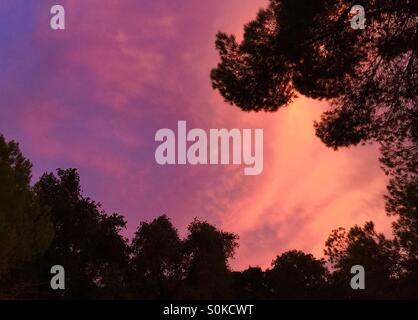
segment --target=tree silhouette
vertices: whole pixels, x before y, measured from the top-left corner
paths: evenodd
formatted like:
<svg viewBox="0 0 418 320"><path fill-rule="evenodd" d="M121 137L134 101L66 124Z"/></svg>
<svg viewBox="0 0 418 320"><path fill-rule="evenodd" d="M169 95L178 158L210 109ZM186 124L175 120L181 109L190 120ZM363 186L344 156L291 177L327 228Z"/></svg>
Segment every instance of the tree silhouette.
<svg viewBox="0 0 418 320"><path fill-rule="evenodd" d="M30 185L32 164L21 154L18 143L11 141L7 143L4 137L0 134L0 282L6 274L18 268L25 263L30 262L38 256L45 252L53 236L53 229L48 208L41 204L38 197L33 191Z"/></svg>
<svg viewBox="0 0 418 320"><path fill-rule="evenodd" d="M1 261L0 298L93 299L125 298L132 299L312 299L335 298L339 299L418 298L418 263L415 257L416 239L410 232L410 221L405 229L402 224L413 207L416 194L399 193L400 201L389 200L388 204L396 207L396 212L405 210L395 227L399 237L391 240L376 232L372 222L368 222L363 227L355 226L347 232L341 228L333 231L326 242L325 253L328 262L297 250L288 251L277 256L270 269L264 271L258 267L251 267L241 272L231 271L228 260L233 258L238 244L238 236L221 230L210 224L196 219L189 224L186 238L182 239L168 217L163 215L150 222L141 222L130 244L120 233L127 226L124 218L116 213L108 215L101 209L100 204L82 195L80 178L76 169L57 170L57 174L45 173L32 189L29 184L31 164L20 152L17 143L7 142L0 135L0 247ZM62 291L52 291L49 284L51 278L50 269L54 265L63 265L66 272L66 289ZM364 266L366 274L366 290L351 290L351 268L354 264Z"/></svg>
<svg viewBox="0 0 418 320"><path fill-rule="evenodd" d="M238 245L238 236L232 233L229 233L218 230L213 226L206 222L195 220L188 227L189 233L184 242L185 257L186 281L184 296L188 298L199 299L221 299L228 298L230 294L230 288L231 276L228 263L228 259L232 258Z"/></svg>
<svg viewBox="0 0 418 320"><path fill-rule="evenodd" d="M220 55L220 62L211 74L212 84L229 103L236 105L245 111L275 111L281 107L289 105L298 93L316 99L327 99L333 108L322 115L321 121L315 124L316 134L326 145L335 149L368 142L380 143L382 154L381 159L385 172L390 175L387 199L387 213L400 217L394 228L402 244L409 252L412 259L417 259L418 222L417 201L418 179L418 61L417 57L418 35L418 3L413 0L392 1L388 0L362 2L333 0L270 0L269 6L259 12L256 19L245 26L243 42L238 43L235 37L221 32L217 35L216 46ZM350 27L351 9L356 4L362 4L366 12L366 29L355 30Z"/></svg>
<svg viewBox="0 0 418 320"><path fill-rule="evenodd" d="M272 262L272 268L266 271L267 283L273 298L278 299L316 299L323 298L326 290L327 271L324 260L317 260L313 255L304 253L300 251L294 250L283 253Z"/></svg>
<svg viewBox="0 0 418 320"><path fill-rule="evenodd" d="M417 135L415 135L415 140L413 144L408 146L403 144L399 145L399 142L395 142L389 147L382 147L383 152L382 161L385 166L385 170L391 177L389 185L386 206L386 211L392 215L398 215L399 219L394 224L394 230L399 239L402 246L407 250L408 254L411 259L418 259L418 185L417 172L418 168L416 151L418 143ZM415 123L415 133L418 132L418 117Z"/></svg>
<svg viewBox="0 0 418 320"><path fill-rule="evenodd" d="M142 222L136 232L130 248L132 253L131 262L132 267L131 272L131 282L136 296L148 299L160 299L172 297L176 294L182 278L182 262L183 264L182 244L177 231L173 226L167 216L163 215L155 219L150 223Z"/></svg>
<svg viewBox="0 0 418 320"><path fill-rule="evenodd" d="M266 281L266 275L264 271L259 267L251 267L241 272L233 272L233 282L232 286L233 290L233 297L246 300L251 299L267 299L271 297Z"/></svg>
<svg viewBox="0 0 418 320"><path fill-rule="evenodd" d="M326 243L325 254L333 268L334 272L331 278L332 285L339 290L338 295L348 298L379 298L396 297L397 292L395 283L402 275L401 257L398 245L395 241L387 240L383 234L379 234L375 231L373 222L367 222L363 228L356 226L350 229L348 233L342 228L333 231ZM355 291L350 288L351 268L356 265L362 265L366 271L366 286L367 290L359 290Z"/></svg>
<svg viewBox="0 0 418 320"><path fill-rule="evenodd" d="M63 170L59 169L56 176L51 173L43 175L35 188L42 205L50 207L55 230L55 235L51 245L38 266L41 276L50 278L49 269L54 265L61 265L65 267L66 273L66 291L56 293L68 298L89 298L110 295L114 297L123 294L123 289L126 284L126 274L128 266L128 248L127 241L120 235L120 231L125 228L126 222L124 218L118 214L106 215L101 209L99 204L81 195L80 179L76 169ZM49 279L44 290L50 292Z"/></svg>
<svg viewBox="0 0 418 320"><path fill-rule="evenodd" d="M337 103L361 103L358 107L365 111L370 107L378 108L379 102L386 101L384 109L393 96L406 99L410 102L416 97L416 66L417 26L416 17L418 10L415 1L408 0L396 1L370 1L364 4L367 15L367 28L363 30L355 30L350 27L349 19L352 6L359 3L355 1L350 2L335 0L271 0L268 8L259 11L256 19L244 27L244 40L238 44L234 36L220 32L217 36L216 46L221 57L221 61L211 75L214 88L218 89L227 101L234 104L247 111L273 111L291 102L298 92L313 98L338 98ZM334 141L339 147L344 141ZM404 111L412 105L403 106ZM383 72L391 70L389 74Z"/></svg>

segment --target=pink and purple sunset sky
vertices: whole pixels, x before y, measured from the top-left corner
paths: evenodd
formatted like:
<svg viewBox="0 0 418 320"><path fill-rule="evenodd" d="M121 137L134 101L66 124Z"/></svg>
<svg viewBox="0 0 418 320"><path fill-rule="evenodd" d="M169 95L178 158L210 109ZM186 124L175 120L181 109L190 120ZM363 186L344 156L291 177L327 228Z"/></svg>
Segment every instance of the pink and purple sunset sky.
<svg viewBox="0 0 418 320"><path fill-rule="evenodd" d="M290 106L272 114L260 113L245 113L225 103L219 93L212 89L209 74L219 61L214 44L216 32L221 30L241 37L244 24L253 19L259 9L266 6L267 0L214 0L205 2L194 0L44 0L2 0L0 7L0 133L19 142L24 153L33 163L34 182L42 173L60 168L75 167L80 172L84 194L100 202L107 212L118 212L128 219L127 236L131 236L140 222L164 214L168 215L184 237L188 223L196 217L214 224L221 229L239 234L240 246L231 264L234 270L254 266L268 267L276 255L291 249L299 249L321 257L325 241L332 229L351 226L373 220L379 231L390 233L390 222L384 211L385 177L379 166L377 146L364 146L336 151L326 148L315 135L313 123L328 106L326 102L318 102L301 97ZM186 120L189 128L264 128L264 172L258 176L245 176L241 166L160 166L155 163L154 152L158 144L154 140L155 132L161 128L176 128L178 120ZM66 12L66 31L52 31L49 26L50 7L58 3L64 5Z"/></svg>

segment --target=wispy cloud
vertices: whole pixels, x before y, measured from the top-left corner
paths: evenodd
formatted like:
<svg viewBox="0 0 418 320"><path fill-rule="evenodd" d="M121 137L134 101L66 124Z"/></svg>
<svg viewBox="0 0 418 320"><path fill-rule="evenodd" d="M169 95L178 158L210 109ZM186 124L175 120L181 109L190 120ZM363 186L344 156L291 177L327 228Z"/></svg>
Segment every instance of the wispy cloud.
<svg viewBox="0 0 418 320"><path fill-rule="evenodd" d="M62 0L68 15L66 32L54 32L48 29L49 2L16 1L13 8L2 8L17 11L7 22L16 27L12 43L6 33L0 33L0 65L4 71L0 76L1 103L0 130L10 138L19 139L25 152L34 162L36 175L62 167L79 167L84 191L102 203L106 210L123 213L129 221L128 235L132 234L141 219L149 219L163 213L169 215L184 235L187 224L195 217L207 220L226 230L238 233L241 237L239 252L232 266L239 268L254 265L268 266L276 254L295 248L321 254L324 241L331 230L340 226L346 227L372 219L376 221L381 230L388 230L389 223L383 211L383 197L386 179L379 168L376 148L368 146L334 152L324 147L314 134L313 122L328 105L301 98L289 107L274 114L248 114L224 103L218 93L211 89L209 70L217 64L217 54L214 45L215 34L219 29L241 34L243 24L249 21L267 1L241 0L202 2L192 0L124 1L91 1ZM264 173L257 177L244 176L240 167L208 166L188 166L162 167L154 164L155 131L164 127L175 128L178 120L187 120L189 127L212 128L264 128ZM18 9L26 5L37 9L32 10L33 19L22 22L29 12Z"/></svg>

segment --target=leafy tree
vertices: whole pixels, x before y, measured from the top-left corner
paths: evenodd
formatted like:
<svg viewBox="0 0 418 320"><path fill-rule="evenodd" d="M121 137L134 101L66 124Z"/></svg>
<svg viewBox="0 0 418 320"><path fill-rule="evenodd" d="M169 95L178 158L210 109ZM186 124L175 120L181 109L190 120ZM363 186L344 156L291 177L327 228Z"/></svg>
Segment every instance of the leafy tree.
<svg viewBox="0 0 418 320"><path fill-rule="evenodd" d="M411 102L415 98L417 89L414 85L416 73L416 66L417 26L416 17L418 10L416 3L412 0L392 1L369 1L364 5L367 13L367 28L363 30L355 30L350 27L349 17L352 6L361 3L336 0L271 0L268 8L259 11L256 19L245 26L243 42L237 43L235 36L220 32L217 36L216 46L220 54L221 61L211 74L214 88L218 89L227 101L234 104L247 111L273 111L291 102L298 92L313 98L349 98L338 102L360 102L357 98L366 99L358 107L365 110L368 106L378 108L379 100L386 101L387 95L399 95ZM337 145L342 145L344 141L336 141ZM380 92L386 97L378 96ZM404 110L411 106L404 106Z"/></svg>
<svg viewBox="0 0 418 320"><path fill-rule="evenodd" d="M346 298L393 298L400 293L396 291L398 280L402 275L402 271L401 258L397 242L386 239L384 235L376 232L372 222L367 222L363 228L358 226L351 228L348 233L342 228L333 231L327 241L326 244L325 254L334 271L331 278L336 295ZM360 265L364 267L366 274L366 290L352 290L350 286L350 280L352 276L351 269L353 265Z"/></svg>
<svg viewBox="0 0 418 320"><path fill-rule="evenodd" d="M126 277L128 265L128 247L126 241L120 234L121 230L125 228L126 222L124 218L116 213L108 215L101 209L100 204L93 201L89 198L84 197L81 192L80 179L77 170L73 169L63 170L59 169L56 176L52 173L44 174L36 185L36 191L42 205L50 208L52 215L55 231L55 236L49 249L36 267L40 272L39 276L48 285L43 289L50 292L49 283L49 269L54 265L62 265L66 272L66 290L56 293L67 298L118 297L123 296L126 285Z"/></svg>
<svg viewBox="0 0 418 320"><path fill-rule="evenodd" d="M316 299L333 297L353 299L364 298L418 298L418 264L414 254L416 247L415 234L411 234L411 221L405 221L414 210L416 195L412 188L405 194L400 187L396 194L397 198L388 198L388 211L401 212L401 217L394 226L400 239L389 240L382 234L377 233L372 222L366 223L364 227L355 226L347 232L342 228L333 231L326 243L325 255L333 272L329 273L323 259L319 260L309 254L294 250L278 256L272 263L272 267L264 272L259 268L249 268L242 272L231 272L228 261L233 257L238 244L238 235L219 230L214 226L196 219L189 225L187 238L182 240L167 216L161 216L148 223L141 223L130 245L120 233L126 225L124 218L117 214L107 215L96 202L82 195L79 174L76 169L58 170L56 175L51 173L43 175L34 188L30 187L31 164L21 154L15 141L7 143L0 135L0 268L3 286L12 284L12 290L2 292L1 297L34 298L114 298L169 299L178 298L211 299L237 298L244 299ZM52 292L49 286L51 265L63 265L66 272L66 291ZM366 290L353 291L349 286L352 275L350 271L353 265L362 265L366 271ZM392 165L406 173L405 179L409 178L409 161ZM397 154L390 157L394 162L397 158ZM412 213L410 219L416 219Z"/></svg>
<svg viewBox="0 0 418 320"><path fill-rule="evenodd" d="M281 107L289 105L299 93L312 98L329 100L332 108L323 114L320 122L315 123L316 133L326 145L335 149L368 142L378 142L382 151L381 161L391 180L388 187L387 206L388 213L400 217L394 228L401 243L410 253L411 259L417 259L418 221L417 205L418 171L418 61L417 57L418 35L418 5L416 0L373 0L365 2L334 0L270 0L269 6L259 12L256 19L245 26L243 42L238 43L235 37L221 32L217 35L216 46L219 52L221 61L211 74L213 87L220 92L227 102L236 105L245 111L275 111ZM351 7L362 3L366 12L366 29L355 30L350 27Z"/></svg>
<svg viewBox="0 0 418 320"><path fill-rule="evenodd" d="M266 276L262 269L258 267L251 267L241 272L233 272L233 297L246 300L251 299L266 299L270 297L270 296L266 282Z"/></svg>
<svg viewBox="0 0 418 320"><path fill-rule="evenodd" d="M267 283L273 298L278 299L316 299L323 298L326 291L326 281L328 273L324 260L317 260L313 255L304 253L296 250L292 250L284 253L276 258L272 263L272 268L266 271Z"/></svg>
<svg viewBox="0 0 418 320"><path fill-rule="evenodd" d="M394 142L388 147L386 146L382 148L383 152L382 161L385 166L385 170L391 177L388 188L388 192L386 206L386 211L392 215L399 215L399 219L394 224L394 230L400 241L401 245L405 248L410 259L414 260L418 260L418 180L417 176L418 166L417 156L418 135L415 135L415 140L413 144L408 146L404 144L399 145L399 142ZM418 117L414 126L418 127ZM418 132L417 127L414 131Z"/></svg>
<svg viewBox="0 0 418 320"><path fill-rule="evenodd" d="M185 251L185 285L183 295L188 298L199 299L221 299L228 298L230 294L230 289L231 277L228 260L233 257L238 244L238 236L232 233L223 232L206 222L203 222L195 219L188 227L189 234L184 242Z"/></svg>
<svg viewBox="0 0 418 320"><path fill-rule="evenodd" d="M174 296L179 286L182 279L182 264L183 260L182 247L182 243L179 237L178 232L173 226L168 217L164 215L155 219L150 223L142 222L138 228L132 241L131 248L131 263L132 267L131 272L132 285L136 296L149 299L166 299Z"/></svg>
<svg viewBox="0 0 418 320"><path fill-rule="evenodd" d="M52 224L50 218L50 213L46 207L40 203L39 199L33 191L30 185L32 164L22 154L17 143L13 141L7 142L4 137L0 134L0 280L5 277L7 273L13 271L25 263L33 260L38 256L45 252L51 241L53 234Z"/></svg>

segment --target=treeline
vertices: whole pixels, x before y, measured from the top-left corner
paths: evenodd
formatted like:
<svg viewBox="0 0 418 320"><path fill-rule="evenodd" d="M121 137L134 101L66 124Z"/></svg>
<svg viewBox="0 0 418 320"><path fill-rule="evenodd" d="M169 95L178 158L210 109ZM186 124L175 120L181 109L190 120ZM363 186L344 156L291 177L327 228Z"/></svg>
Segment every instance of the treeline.
<svg viewBox="0 0 418 320"><path fill-rule="evenodd" d="M195 219L190 223L186 237L182 239L168 217L163 215L150 222L141 222L131 242L120 234L126 226L125 218L117 213L107 214L101 209L100 204L82 195L79 176L76 169L58 170L56 174L45 173L34 186L30 186L31 172L31 163L21 155L17 142L8 142L0 135L0 299L7 299L256 299L307 299L418 298L418 262L397 239L391 240L376 232L371 222L362 227L356 226L347 231L340 229L333 231L325 245L325 259L317 259L313 255L294 250L283 253L274 259L270 268L264 271L258 267L251 267L241 272L230 271L229 262L238 247L238 236L218 229L209 223ZM366 272L366 290L352 290L350 286L351 275L350 270L353 265L362 265ZM65 267L66 290L52 290L50 286L51 275L50 270L53 265L61 265Z"/></svg>

